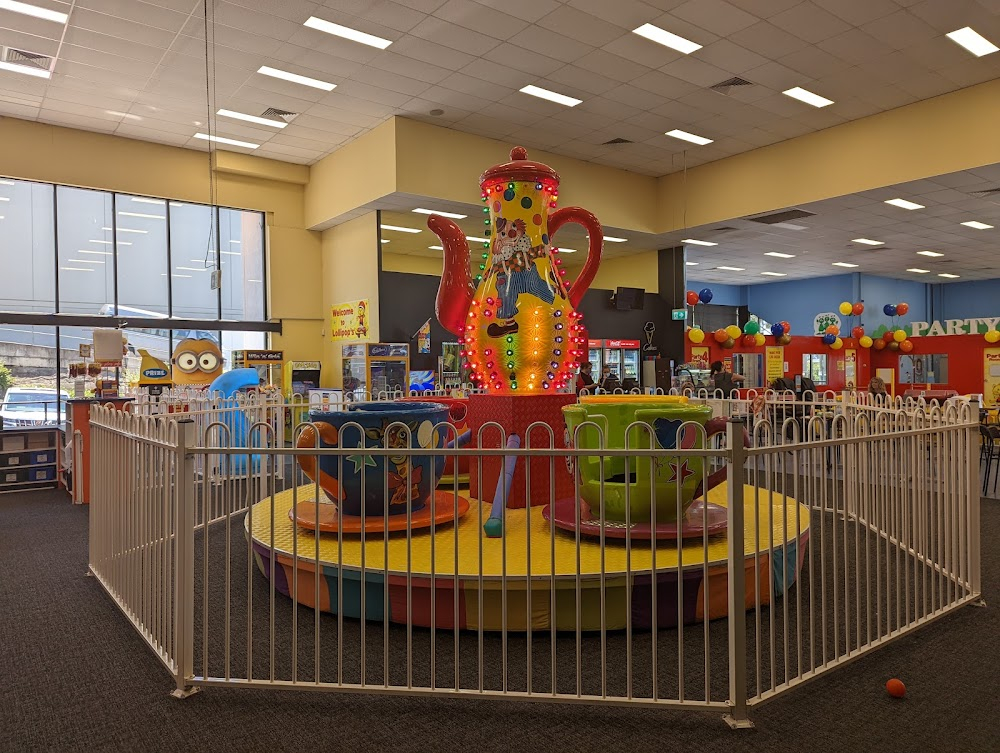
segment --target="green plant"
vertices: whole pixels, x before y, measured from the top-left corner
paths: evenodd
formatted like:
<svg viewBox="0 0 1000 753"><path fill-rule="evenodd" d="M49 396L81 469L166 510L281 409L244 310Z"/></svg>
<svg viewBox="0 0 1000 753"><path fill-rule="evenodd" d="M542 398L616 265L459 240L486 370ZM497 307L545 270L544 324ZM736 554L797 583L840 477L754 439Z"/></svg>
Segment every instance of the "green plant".
<svg viewBox="0 0 1000 753"><path fill-rule="evenodd" d="M14 378L9 368L3 364L0 364L0 394L6 394L6 391L14 384Z"/></svg>

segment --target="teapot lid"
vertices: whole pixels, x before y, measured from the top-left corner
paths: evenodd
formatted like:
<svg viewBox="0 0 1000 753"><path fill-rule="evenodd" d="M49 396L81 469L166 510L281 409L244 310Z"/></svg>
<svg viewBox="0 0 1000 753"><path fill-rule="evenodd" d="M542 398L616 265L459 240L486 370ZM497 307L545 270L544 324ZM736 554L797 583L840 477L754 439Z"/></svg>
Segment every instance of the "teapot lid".
<svg viewBox="0 0 1000 753"><path fill-rule="evenodd" d="M510 153L510 161L496 165L486 170L480 177L480 186L492 180L513 181L554 182L557 186L561 178L550 166L527 159L527 151L519 146L512 149Z"/></svg>

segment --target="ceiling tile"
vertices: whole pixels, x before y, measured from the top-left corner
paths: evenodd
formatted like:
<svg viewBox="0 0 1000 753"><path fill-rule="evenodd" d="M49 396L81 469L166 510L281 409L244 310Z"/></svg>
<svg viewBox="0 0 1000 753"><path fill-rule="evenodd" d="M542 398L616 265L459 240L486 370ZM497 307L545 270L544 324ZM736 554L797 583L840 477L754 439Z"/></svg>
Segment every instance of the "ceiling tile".
<svg viewBox="0 0 1000 753"><path fill-rule="evenodd" d="M811 43L815 43L849 30L851 25L810 2L804 2L770 18L770 22L776 26L794 35Z"/></svg>
<svg viewBox="0 0 1000 753"><path fill-rule="evenodd" d="M672 14L679 18L686 20L702 28L721 36L728 36L740 30L751 26L759 21L757 17L724 0L691 0L673 9Z"/></svg>
<svg viewBox="0 0 1000 753"><path fill-rule="evenodd" d="M469 30L457 25L429 15L425 20L410 30L410 34L433 43L473 55L478 56L497 46L501 41L474 30Z"/></svg>
<svg viewBox="0 0 1000 753"><path fill-rule="evenodd" d="M627 34L621 28L608 23L594 16L569 6L562 6L540 19L537 23L542 27L571 37L594 47L601 47Z"/></svg>
<svg viewBox="0 0 1000 753"><path fill-rule="evenodd" d="M807 46L807 42L792 34L766 21L761 21L729 36L731 41L748 49L769 55L772 59L793 53Z"/></svg>
<svg viewBox="0 0 1000 753"><path fill-rule="evenodd" d="M584 43L550 30L533 25L526 28L511 38L510 43L526 49L544 51L545 56L565 62L572 62L595 50L593 46Z"/></svg>
<svg viewBox="0 0 1000 753"><path fill-rule="evenodd" d="M560 3L555 0L504 0L503 5L503 12L521 20L533 23L559 7ZM496 0L475 0L480 4L496 7Z"/></svg>
<svg viewBox="0 0 1000 753"><path fill-rule="evenodd" d="M505 13L501 10L469 0L449 0L435 11L434 16L463 28L475 31L498 40L507 40L528 26L527 22Z"/></svg>

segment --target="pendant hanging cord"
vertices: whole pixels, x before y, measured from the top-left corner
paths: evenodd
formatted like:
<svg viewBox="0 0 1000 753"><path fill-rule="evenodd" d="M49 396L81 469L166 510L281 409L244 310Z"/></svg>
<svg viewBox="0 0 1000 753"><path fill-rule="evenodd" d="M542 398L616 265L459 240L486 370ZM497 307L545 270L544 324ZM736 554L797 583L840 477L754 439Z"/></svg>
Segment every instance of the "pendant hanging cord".
<svg viewBox="0 0 1000 753"><path fill-rule="evenodd" d="M214 54L214 6L215 0L204 0L205 73L206 77L206 104L207 108L206 131L209 137L208 165L209 177L209 197L211 208L205 255L205 265L218 269L220 264L220 254L216 253L212 259L214 238L218 231L218 227L213 234L215 223L215 207L218 203L217 190L217 182L214 166L216 126L216 93L215 86L216 78Z"/></svg>

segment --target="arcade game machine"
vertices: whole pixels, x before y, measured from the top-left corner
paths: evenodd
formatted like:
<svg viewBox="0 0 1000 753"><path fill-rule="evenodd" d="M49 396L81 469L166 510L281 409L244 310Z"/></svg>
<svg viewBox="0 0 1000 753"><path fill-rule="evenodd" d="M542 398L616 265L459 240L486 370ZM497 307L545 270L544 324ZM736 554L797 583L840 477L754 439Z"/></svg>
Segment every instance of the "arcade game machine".
<svg viewBox="0 0 1000 753"><path fill-rule="evenodd" d="M343 386L345 399L362 400L375 397L381 393L401 391L406 394L410 384L409 361L409 345L400 343L368 343L343 345Z"/></svg>
<svg viewBox="0 0 1000 753"><path fill-rule="evenodd" d="M283 373L284 355L282 350L233 350L233 368L253 368L257 371L260 385L264 388L284 388L283 381Z"/></svg>
<svg viewBox="0 0 1000 753"><path fill-rule="evenodd" d="M285 427L286 439L291 440L294 427L301 423L309 420L310 391L320 387L321 361L288 361L285 365L283 371L283 394L289 407L285 414Z"/></svg>

